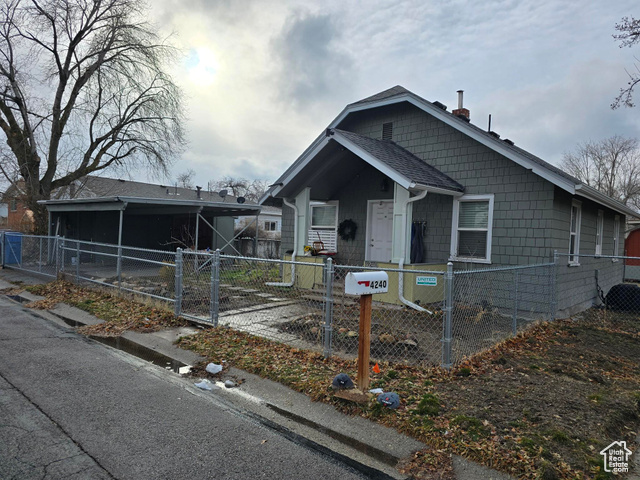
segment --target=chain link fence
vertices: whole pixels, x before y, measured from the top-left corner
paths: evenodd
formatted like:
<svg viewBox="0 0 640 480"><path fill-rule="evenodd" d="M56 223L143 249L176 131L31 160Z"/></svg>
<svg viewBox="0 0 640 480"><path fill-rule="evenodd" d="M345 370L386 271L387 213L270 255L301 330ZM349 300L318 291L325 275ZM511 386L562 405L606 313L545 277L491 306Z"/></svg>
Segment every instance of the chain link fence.
<svg viewBox="0 0 640 480"><path fill-rule="evenodd" d="M1 242L2 250L2 264L8 266L25 271L51 277L55 277L59 269L58 247L59 237L30 235L18 233L3 233Z"/></svg>
<svg viewBox="0 0 640 480"><path fill-rule="evenodd" d="M457 363L465 357L486 349L523 330L534 322L553 320L555 311L555 285L556 263L525 266L455 271L452 298L452 328L451 363Z"/></svg>
<svg viewBox="0 0 640 480"><path fill-rule="evenodd" d="M444 314L443 316L445 284L443 271L396 269L384 269L388 276L388 293L373 295L371 326L371 358L375 361L404 361L411 363L439 364L441 360ZM344 355L355 355L358 351L358 339L360 306L359 297L345 294L345 280L348 274L353 273L381 270L379 268L335 265L332 288L333 303L332 344L334 351Z"/></svg>
<svg viewBox="0 0 640 480"><path fill-rule="evenodd" d="M219 252L162 251L44 236L4 233L0 242L3 266L52 277L62 276L78 283L91 283L173 303L175 313L206 325L228 327L307 349L354 358L358 352L360 311L359 297L345 294L345 280L350 273L373 271L381 268L336 265L329 259L305 256L293 261L223 255ZM640 258L555 254L553 262L533 265L455 271L452 265L435 266L429 270L384 268L388 278L388 293L373 295L371 327L371 360L451 366L516 334L537 321L570 316L573 310L584 315L605 315L609 312L635 319L640 311L640 287L634 283L621 284L625 274L625 264Z"/></svg>

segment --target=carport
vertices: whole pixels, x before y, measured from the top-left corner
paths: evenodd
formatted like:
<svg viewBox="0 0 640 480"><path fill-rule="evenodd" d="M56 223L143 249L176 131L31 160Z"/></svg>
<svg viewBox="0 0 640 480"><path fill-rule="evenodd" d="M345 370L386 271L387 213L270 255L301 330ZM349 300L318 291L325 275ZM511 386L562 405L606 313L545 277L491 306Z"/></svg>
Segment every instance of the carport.
<svg viewBox="0 0 640 480"><path fill-rule="evenodd" d="M218 248L227 253L231 253L236 250L233 245L234 236L234 218L241 216L255 216L254 221L248 223L245 229L256 222L261 209L259 205L196 200L144 198L124 196L113 197L49 200L38 202L45 205L49 214L49 235L59 235L70 239L130 246L160 250L174 250L179 247L200 250Z"/></svg>

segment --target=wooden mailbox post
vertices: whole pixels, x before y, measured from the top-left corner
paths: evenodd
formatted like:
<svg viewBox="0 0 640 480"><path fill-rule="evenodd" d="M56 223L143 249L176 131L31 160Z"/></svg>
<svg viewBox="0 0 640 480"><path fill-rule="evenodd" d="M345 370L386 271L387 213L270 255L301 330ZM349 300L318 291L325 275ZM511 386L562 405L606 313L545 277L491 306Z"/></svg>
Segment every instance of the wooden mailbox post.
<svg viewBox="0 0 640 480"><path fill-rule="evenodd" d="M369 387L370 338L371 330L372 296L374 294L388 292L388 276L386 272L382 271L363 271L365 272L348 273L345 280L345 293L352 295L360 295L359 343L358 354L358 370L356 383L362 392L366 392Z"/></svg>

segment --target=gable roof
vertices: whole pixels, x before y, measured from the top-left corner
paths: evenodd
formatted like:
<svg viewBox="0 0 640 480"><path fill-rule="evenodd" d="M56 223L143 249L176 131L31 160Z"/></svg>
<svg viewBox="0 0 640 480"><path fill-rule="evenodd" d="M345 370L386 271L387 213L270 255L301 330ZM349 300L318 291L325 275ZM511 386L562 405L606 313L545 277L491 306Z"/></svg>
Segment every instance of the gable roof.
<svg viewBox="0 0 640 480"><path fill-rule="evenodd" d="M408 182L455 192L464 192L463 186L445 174L394 142L389 140L380 140L360 135L355 133L337 129L330 130L338 135L386 165L410 181Z"/></svg>
<svg viewBox="0 0 640 480"><path fill-rule="evenodd" d="M579 195L608 207L614 210L629 216L638 217L638 213L616 200L583 183L576 178L536 156L484 130L432 103L401 86L397 85L391 88L350 104L332 121L328 128L335 129L349 115L356 112L404 102L410 103L439 120L489 148L573 195ZM273 193L277 193L280 184L296 170L301 163L306 162L309 156L322 141L324 135L320 135L284 173L263 197L259 203L263 202Z"/></svg>

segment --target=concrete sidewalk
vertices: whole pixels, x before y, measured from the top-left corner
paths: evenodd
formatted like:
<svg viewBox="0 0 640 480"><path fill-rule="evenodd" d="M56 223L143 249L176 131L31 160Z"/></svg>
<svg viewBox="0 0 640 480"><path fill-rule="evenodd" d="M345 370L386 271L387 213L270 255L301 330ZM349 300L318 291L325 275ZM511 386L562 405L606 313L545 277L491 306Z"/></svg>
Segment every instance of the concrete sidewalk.
<svg viewBox="0 0 640 480"><path fill-rule="evenodd" d="M226 389L220 381L218 388L207 394L220 398L227 404L283 435L358 469L370 478L406 478L394 468L398 461L427 446L393 430L362 418L345 416L329 405L311 401L307 396L293 391L282 385L231 367L226 376L232 379L245 379L238 388ZM150 352L156 352L180 364L192 365L204 359L192 352L179 349L174 343L177 338L198 331L194 326L151 333L126 332L122 337L138 347L138 351L133 353L143 358ZM60 303L49 312L36 312L51 321L66 327L97 323L101 321L83 311ZM510 479L508 475L483 467L460 457L453 457L454 473L459 480L486 479ZM39 279L11 270L0 270L0 289L13 288L16 282L30 284L51 281L47 279ZM26 291L19 295L26 301L38 299ZM193 386L193 379L176 376L177 380Z"/></svg>

